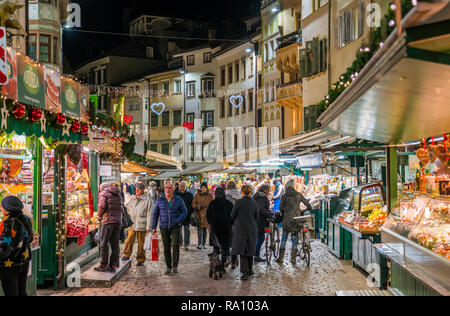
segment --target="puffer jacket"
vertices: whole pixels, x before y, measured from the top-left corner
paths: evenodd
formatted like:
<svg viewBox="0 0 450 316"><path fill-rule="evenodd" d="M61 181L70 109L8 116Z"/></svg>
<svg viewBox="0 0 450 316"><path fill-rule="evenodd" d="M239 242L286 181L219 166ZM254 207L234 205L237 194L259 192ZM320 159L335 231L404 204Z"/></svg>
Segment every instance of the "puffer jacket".
<svg viewBox="0 0 450 316"><path fill-rule="evenodd" d="M204 193L200 191L198 191L194 198L193 203L192 201L192 206L197 213L201 221L200 227L203 228L209 228L209 225L206 216L208 207L213 200L213 197L211 193L207 192Z"/></svg>
<svg viewBox="0 0 450 316"><path fill-rule="evenodd" d="M232 189L230 190L226 190L226 199L229 200L234 206L236 201L242 198L242 196L237 189Z"/></svg>
<svg viewBox="0 0 450 316"><path fill-rule="evenodd" d="M152 200L148 194L144 194L144 195L140 197L134 196L130 199L126 205L127 210L133 222L133 231L138 232L150 231L151 225L152 213L154 204Z"/></svg>
<svg viewBox="0 0 450 316"><path fill-rule="evenodd" d="M159 221L160 228L165 229L171 229L181 225L183 221L187 215L187 209L182 198L180 196L174 195L172 204L169 210L169 203L167 199L163 196L158 198L155 205L153 213L152 225L151 226L152 230L157 228Z"/></svg>
<svg viewBox="0 0 450 316"><path fill-rule="evenodd" d="M280 205L280 211L283 216L283 231L290 233L298 232L300 222L293 217L297 217L301 216L300 203L302 203L306 206L308 211L312 210L311 206L307 199L300 193L296 191L293 187L288 187L284 196L282 197Z"/></svg>
<svg viewBox="0 0 450 316"><path fill-rule="evenodd" d="M258 234L260 235L265 233L265 227L269 227L270 221L269 221L272 216L272 212L270 210L270 203L268 197L264 194L260 192L258 192L253 196L253 200L255 201L258 206L259 213L258 222Z"/></svg>
<svg viewBox="0 0 450 316"><path fill-rule="evenodd" d="M31 252L30 245L33 240L33 232L30 220L21 212L11 212L5 215L0 225L0 269L5 270L16 267L20 267L30 262L31 258Z"/></svg>
<svg viewBox="0 0 450 316"><path fill-rule="evenodd" d="M98 215L102 220L102 225L111 224L122 224L123 206L123 202L121 194L120 189L116 187L111 185L103 189L99 196L99 203L98 208L99 210Z"/></svg>

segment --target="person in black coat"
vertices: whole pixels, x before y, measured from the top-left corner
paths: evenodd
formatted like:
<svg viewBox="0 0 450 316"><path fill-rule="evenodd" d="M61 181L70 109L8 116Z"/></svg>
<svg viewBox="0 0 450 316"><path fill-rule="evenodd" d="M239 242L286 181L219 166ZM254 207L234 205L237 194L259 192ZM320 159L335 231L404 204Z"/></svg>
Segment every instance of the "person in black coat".
<svg viewBox="0 0 450 316"><path fill-rule="evenodd" d="M233 204L226 199L225 192L223 188L220 187L215 190L215 199L210 204L207 210L206 218L210 227L210 235L213 241L214 253L218 254L221 253L221 257L222 265L224 266L230 252L232 233L232 222L231 213L233 209ZM224 268L222 272L226 272Z"/></svg>
<svg viewBox="0 0 450 316"><path fill-rule="evenodd" d="M251 187L248 185L242 185L241 192L243 197L235 203L231 216L234 222L233 226L232 255L240 255L240 266L242 275L241 280L247 280L250 275L253 275L252 266L253 268L253 260L256 250L256 243L258 235L258 205L250 198L253 192Z"/></svg>
<svg viewBox="0 0 450 316"><path fill-rule="evenodd" d="M184 229L180 229L180 245L184 245L185 252L186 251L187 251L190 244L190 224L191 224L190 220L192 213L193 215L194 210L192 206L192 202L194 198L192 194L187 190L187 186L185 182L181 182L179 185L179 190L174 194L176 194L182 198L184 202L187 209L187 215L185 219L182 223ZM183 242L183 230L184 232L184 244Z"/></svg>
<svg viewBox="0 0 450 316"><path fill-rule="evenodd" d="M6 196L1 203L1 211L4 217L0 223L0 280L5 296L27 296L26 285L28 272L31 259L31 244L33 240L33 233L31 221L22 213L23 205L19 198L15 196Z"/></svg>
<svg viewBox="0 0 450 316"><path fill-rule="evenodd" d="M260 251L265 239L265 229L269 226L270 222L268 221L272 218L272 213L270 210L270 202L268 198L270 191L269 186L265 185L261 185L257 193L253 196L253 200L255 201L258 206L259 213L258 226L258 237L256 247L255 262L264 262L265 260L260 257Z"/></svg>

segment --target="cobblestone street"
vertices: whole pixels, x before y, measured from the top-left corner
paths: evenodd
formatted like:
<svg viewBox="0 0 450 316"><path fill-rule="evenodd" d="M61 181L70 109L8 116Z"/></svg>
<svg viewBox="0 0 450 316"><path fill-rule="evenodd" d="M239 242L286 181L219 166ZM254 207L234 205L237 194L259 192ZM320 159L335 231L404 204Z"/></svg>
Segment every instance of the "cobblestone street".
<svg viewBox="0 0 450 316"><path fill-rule="evenodd" d="M136 267L134 257L131 269L111 288L86 289L65 289L52 295L84 296L112 295L117 296L147 296L166 295L187 296L191 295L200 296L256 296L261 295L278 296L291 296L334 295L337 290L365 290L370 289L366 282L366 277L358 270L352 267L351 261L339 260L327 251L326 245L317 240L312 243L313 251L311 259L311 265L308 269L303 262L298 259L298 264L294 267L290 262L290 250L286 254L284 264L280 265L275 263L268 267L266 263L256 263L254 269L255 275L247 281L241 281L238 269L231 271L229 266L223 279L216 280L208 278L209 264L207 254L213 251L211 247L205 250L198 250L194 245L196 240L192 240L189 251L181 250L179 271L177 275L164 275L165 267L163 259L159 262L146 261L145 267ZM191 235L196 237L196 233Z"/></svg>

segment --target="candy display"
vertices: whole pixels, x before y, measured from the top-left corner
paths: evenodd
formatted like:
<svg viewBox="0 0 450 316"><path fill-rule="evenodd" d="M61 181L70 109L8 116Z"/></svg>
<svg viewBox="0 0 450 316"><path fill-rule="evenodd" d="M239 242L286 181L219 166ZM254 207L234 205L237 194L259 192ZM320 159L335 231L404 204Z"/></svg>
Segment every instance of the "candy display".
<svg viewBox="0 0 450 316"><path fill-rule="evenodd" d="M432 196L418 193L414 193L403 197L399 208L394 209L386 221L384 228L411 240L420 245L450 260L450 199L446 197Z"/></svg>
<svg viewBox="0 0 450 316"><path fill-rule="evenodd" d="M66 229L67 237L71 237L78 238L78 245L82 245L89 232L97 228L98 226L98 220L97 213L94 213L91 217L91 211L89 193L89 187L90 181L87 169L84 167L87 166L87 161L79 161L77 166L68 160L66 176Z"/></svg>

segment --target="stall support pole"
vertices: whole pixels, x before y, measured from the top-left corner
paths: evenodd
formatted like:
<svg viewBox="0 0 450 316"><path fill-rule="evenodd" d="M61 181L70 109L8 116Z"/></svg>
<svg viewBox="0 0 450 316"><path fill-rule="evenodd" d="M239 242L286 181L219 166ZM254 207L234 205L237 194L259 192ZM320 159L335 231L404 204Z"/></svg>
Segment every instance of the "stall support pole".
<svg viewBox="0 0 450 316"><path fill-rule="evenodd" d="M387 176L386 174L387 184L387 200L388 212L390 213L392 209L396 206L397 202L397 157L398 159L397 153L397 149L394 147L388 147L386 153L386 163L387 167L386 170Z"/></svg>

